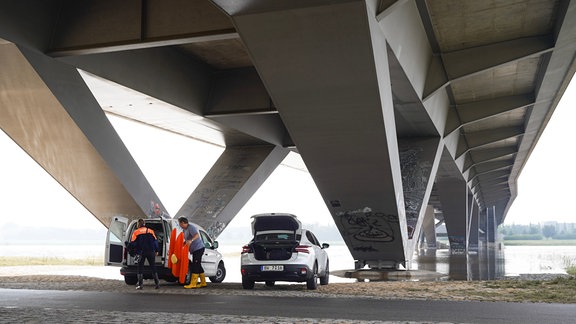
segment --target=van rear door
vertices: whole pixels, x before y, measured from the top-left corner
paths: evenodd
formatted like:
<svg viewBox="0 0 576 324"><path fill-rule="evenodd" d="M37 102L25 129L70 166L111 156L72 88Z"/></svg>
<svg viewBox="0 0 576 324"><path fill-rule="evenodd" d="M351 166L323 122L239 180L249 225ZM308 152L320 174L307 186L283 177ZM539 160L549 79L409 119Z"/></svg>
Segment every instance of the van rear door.
<svg viewBox="0 0 576 324"><path fill-rule="evenodd" d="M126 239L125 234L128 223L128 219L124 217L116 216L112 220L108 230L106 241L105 252L105 264L115 266L121 266L124 259L124 243Z"/></svg>

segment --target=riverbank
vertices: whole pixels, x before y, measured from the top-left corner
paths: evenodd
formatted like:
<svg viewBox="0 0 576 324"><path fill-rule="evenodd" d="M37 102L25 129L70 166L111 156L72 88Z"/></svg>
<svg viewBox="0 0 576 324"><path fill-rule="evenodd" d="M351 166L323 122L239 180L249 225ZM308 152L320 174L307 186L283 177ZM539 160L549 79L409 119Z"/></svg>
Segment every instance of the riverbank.
<svg viewBox="0 0 576 324"><path fill-rule="evenodd" d="M244 290L240 283L233 282L216 284L208 283L208 287L200 289L183 289L181 285L162 281L159 290L153 289L153 281L146 279L143 291L156 294L181 294L285 296L295 297L300 296L326 298L345 297L390 299L447 300L472 301L538 302L551 303L576 304L576 277L559 274L526 274L517 277L491 281L394 281L334 283L324 286L319 286L317 290L307 290L305 284L277 284L272 287L257 283L254 290ZM19 269L12 267L0 267L0 288L13 289L62 290L99 291L110 291L126 293L141 293L132 286L126 285L123 280L102 278L102 271L108 267L49 266L53 268L38 269L41 274L33 274L34 267L28 267L28 273L18 273ZM70 275L71 270L86 274L84 276ZM99 273L100 277L88 274ZM54 274L45 274L50 270Z"/></svg>

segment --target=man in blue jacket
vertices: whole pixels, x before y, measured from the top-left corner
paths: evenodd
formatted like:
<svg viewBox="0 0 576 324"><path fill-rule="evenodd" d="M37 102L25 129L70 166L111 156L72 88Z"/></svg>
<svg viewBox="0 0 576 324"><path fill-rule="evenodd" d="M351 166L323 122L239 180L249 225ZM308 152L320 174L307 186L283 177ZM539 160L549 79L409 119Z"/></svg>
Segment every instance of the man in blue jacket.
<svg viewBox="0 0 576 324"><path fill-rule="evenodd" d="M136 289L140 290L143 286L143 271L145 260L148 260L153 276L155 283L155 289L159 289L159 280L155 265L155 258L158 254L159 248L156 236L153 230L146 227L144 218L137 221L137 227L132 236L132 244L134 244L136 254L140 256L138 263L138 282Z"/></svg>

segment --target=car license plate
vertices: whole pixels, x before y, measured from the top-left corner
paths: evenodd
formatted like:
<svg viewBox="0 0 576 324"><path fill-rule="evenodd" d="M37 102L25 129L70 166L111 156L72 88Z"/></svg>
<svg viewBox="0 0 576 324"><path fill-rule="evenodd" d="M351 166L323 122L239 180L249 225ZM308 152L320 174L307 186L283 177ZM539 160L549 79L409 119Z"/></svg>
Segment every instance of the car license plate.
<svg viewBox="0 0 576 324"><path fill-rule="evenodd" d="M261 271L282 271L284 270L284 266L282 265L264 265L266 266L261 266Z"/></svg>

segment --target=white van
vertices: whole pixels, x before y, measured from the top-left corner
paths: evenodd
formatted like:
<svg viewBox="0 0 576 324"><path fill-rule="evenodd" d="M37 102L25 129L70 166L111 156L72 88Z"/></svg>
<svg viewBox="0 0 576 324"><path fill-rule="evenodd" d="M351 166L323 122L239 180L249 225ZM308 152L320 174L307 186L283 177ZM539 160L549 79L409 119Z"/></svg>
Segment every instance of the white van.
<svg viewBox="0 0 576 324"><path fill-rule="evenodd" d="M129 255L126 247L137 225L137 220L130 221L126 218L117 216L113 218L108 230L105 251L105 264L109 266L120 266L120 272L124 277L126 285L134 285L137 283L137 265L134 261L134 257ZM146 219L146 226L155 232L158 242L160 251L156 257L156 268L159 278L171 282L175 282L179 279L173 276L169 267L168 269L168 256L170 244L170 238L173 227L180 231L181 230L176 219ZM202 258L202 265L204 269L206 277L213 283L220 283L225 279L226 271L222 256L217 250L218 246L218 242L212 239L208 233L201 227L192 223L199 231L201 237L205 245L205 252ZM146 264L143 273L145 279L153 279L150 267ZM189 259L192 260L192 255L189 253Z"/></svg>

